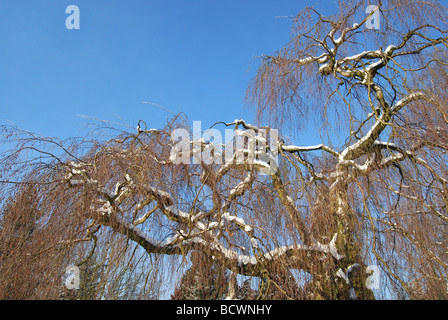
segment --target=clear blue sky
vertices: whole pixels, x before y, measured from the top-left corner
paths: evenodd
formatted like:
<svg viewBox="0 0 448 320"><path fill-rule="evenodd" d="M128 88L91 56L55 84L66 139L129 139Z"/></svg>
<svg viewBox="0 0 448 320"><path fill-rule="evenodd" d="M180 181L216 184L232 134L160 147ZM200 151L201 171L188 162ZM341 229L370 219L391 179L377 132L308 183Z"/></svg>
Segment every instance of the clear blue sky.
<svg viewBox="0 0 448 320"><path fill-rule="evenodd" d="M161 127L171 114L159 108L141 102L146 101L156 103L172 110L185 112L190 121L201 120L204 128L218 121L232 121L237 118L253 119L253 110L248 110L243 101L246 88L256 69L256 56L273 53L288 41L290 33L290 19L276 17L295 15L307 5L314 5L316 1L290 0L116 0L0 0L0 124L11 121L20 127L44 135L65 138L84 134L85 119L78 115L84 115L115 121L124 121L135 127L139 119L145 119L149 127ZM68 30L65 25L67 5L76 4L80 10L80 30ZM318 8L327 8L333 1L321 1Z"/></svg>

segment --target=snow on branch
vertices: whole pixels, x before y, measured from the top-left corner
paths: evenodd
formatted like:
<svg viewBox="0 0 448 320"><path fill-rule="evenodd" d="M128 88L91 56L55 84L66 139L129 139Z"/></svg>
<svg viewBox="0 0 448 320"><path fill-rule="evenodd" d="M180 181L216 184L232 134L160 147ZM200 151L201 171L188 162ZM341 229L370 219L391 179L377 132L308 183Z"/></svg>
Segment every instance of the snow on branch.
<svg viewBox="0 0 448 320"><path fill-rule="evenodd" d="M340 162L347 160L353 159L369 151L371 146L375 144L380 135L389 124L389 122L392 116L405 106L411 102L422 98L424 95L421 93L411 93L393 105L389 110L385 110L376 120L365 135L358 140L354 143L346 147L341 153Z"/></svg>
<svg viewBox="0 0 448 320"><path fill-rule="evenodd" d="M404 97L393 105L391 108L392 114L395 114L399 112L403 107L407 105L411 102L417 100L419 100L425 97L425 94L422 92L413 92Z"/></svg>

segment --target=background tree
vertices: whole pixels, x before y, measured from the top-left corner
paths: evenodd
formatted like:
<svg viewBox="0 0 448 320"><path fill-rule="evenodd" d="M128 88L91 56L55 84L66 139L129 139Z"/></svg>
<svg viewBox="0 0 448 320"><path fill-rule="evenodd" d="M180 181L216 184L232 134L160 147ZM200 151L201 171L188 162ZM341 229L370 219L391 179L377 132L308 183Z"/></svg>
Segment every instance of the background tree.
<svg viewBox="0 0 448 320"><path fill-rule="evenodd" d="M102 138L63 141L43 137L12 127L4 127L4 137L17 146L1 159L2 238L13 238L17 232L32 237L21 243L20 259L2 260L0 267L11 273L1 281L0 293L20 287L12 296L29 297L24 293L31 284L37 297L50 292L51 284L40 287L45 279L55 279L69 261L83 261L93 248L105 267L97 298L162 298L182 275L177 271L189 256L200 257L193 262L200 268L215 263L222 276L224 270L259 281L259 298L312 299L446 298L447 266L447 164L446 51L447 45L446 10L437 2L395 0L378 2L381 23L379 30L367 29L366 24L374 13L366 14L367 1L340 1L338 12L327 18L309 7L295 17L291 41L275 55L263 57L257 74L248 91L248 99L256 105L261 123L283 128L282 139L278 140L261 125L251 125L242 120L219 124L236 129L231 161L196 161L201 152L220 156L217 142L202 139L185 142L172 141L171 134L175 129L191 130L181 117L176 117L161 129L148 129L142 120L135 132L122 131L101 121ZM287 134L292 138L309 125L313 119L323 143L312 146L302 146L287 142ZM371 271L370 265L380 266L383 276L375 293L370 289ZM188 283L215 279L205 274L202 280L192 268L180 282ZM18 272L43 263L54 272ZM35 257L11 271L12 263L24 260L28 253ZM49 263L39 254L43 250L54 255ZM11 245L5 245L0 252L11 252ZM246 143L238 147L235 141L242 137ZM174 161L179 157L189 160L187 164ZM231 286L225 297L235 297ZM211 298L222 296L213 289ZM266 145L266 140L274 140L275 144Z"/></svg>

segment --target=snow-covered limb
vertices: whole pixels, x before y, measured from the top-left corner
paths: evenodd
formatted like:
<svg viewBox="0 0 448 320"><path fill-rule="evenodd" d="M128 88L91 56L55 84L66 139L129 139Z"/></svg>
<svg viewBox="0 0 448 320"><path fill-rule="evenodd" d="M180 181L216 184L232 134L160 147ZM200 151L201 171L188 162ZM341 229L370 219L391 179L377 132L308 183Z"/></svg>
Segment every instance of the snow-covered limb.
<svg viewBox="0 0 448 320"><path fill-rule="evenodd" d="M251 227L245 223L243 219L236 216L232 215L227 212L224 212L221 217L229 222L234 222L238 225L244 227L244 229L251 230Z"/></svg>
<svg viewBox="0 0 448 320"><path fill-rule="evenodd" d="M244 127L247 130L253 130L256 132L258 132L259 128L256 126L248 123L244 120L240 119L235 119L234 122L229 123L225 123L226 127L227 126L235 125L237 127L240 125Z"/></svg>
<svg viewBox="0 0 448 320"><path fill-rule="evenodd" d="M382 148L394 150L397 150L398 147L395 143L387 141L376 140L373 144L374 146L378 146Z"/></svg>
<svg viewBox="0 0 448 320"><path fill-rule="evenodd" d="M393 105L389 110L385 110L376 120L375 122L370 128L366 134L354 143L345 148L340 154L340 161L349 160L353 159L357 157L370 151L370 147L375 144L380 135L389 124L390 118L402 108L411 102L418 99L422 98L424 94L416 93L411 93Z"/></svg>
<svg viewBox="0 0 448 320"><path fill-rule="evenodd" d="M133 181L132 180L128 174L126 174L125 177L125 181L117 183L114 192L112 196L114 200L114 204L118 206L119 205L126 199L128 198L132 190L133 185Z"/></svg>
<svg viewBox="0 0 448 320"><path fill-rule="evenodd" d="M86 168L88 167L88 164L80 163L76 163L72 161L70 161L68 165L69 172L66 174L65 179L70 185L75 186L88 185L86 184L95 185L99 185L98 181L92 179L88 176Z"/></svg>
<svg viewBox="0 0 448 320"><path fill-rule="evenodd" d="M396 114L398 112L405 106L411 102L417 100L419 100L425 97L425 94L422 92L412 92L394 104L391 108L392 114Z"/></svg>
<svg viewBox="0 0 448 320"><path fill-rule="evenodd" d="M350 27L343 29L340 36L341 37L335 38L336 34L336 30L334 29L332 29L329 33L331 39L335 47L339 47L346 39L347 34L360 28L360 27L364 22L360 24L356 23L355 23Z"/></svg>
<svg viewBox="0 0 448 320"><path fill-rule="evenodd" d="M331 241L327 244L323 244L315 240L311 245L301 245L303 244L296 245L284 246L270 251L264 255L264 259L273 259L277 258L282 255L286 254L290 250L295 251L293 250L301 251L299 250L310 251L314 251L322 253L331 255L335 260L341 260L345 256L340 255L337 250L336 245L337 233L335 233Z"/></svg>
<svg viewBox="0 0 448 320"><path fill-rule="evenodd" d="M235 197L243 194L245 190L250 184L254 177L252 172L250 170L249 172L244 180L242 181L236 186L232 189L231 189L229 194L231 199L235 198Z"/></svg>
<svg viewBox="0 0 448 320"><path fill-rule="evenodd" d="M153 209L150 210L145 213L140 217L136 219L133 223L134 225L138 225L143 223L159 208L156 204ZM136 210L134 212L134 216L136 215L138 211L140 211L143 207L147 205L148 204L140 205L140 202L137 206Z"/></svg>
<svg viewBox="0 0 448 320"><path fill-rule="evenodd" d="M153 201L157 202L157 207L165 211L168 217L180 222L190 223L194 218L194 216L179 210L173 206L174 201L171 195L164 191L148 185L143 185L144 189L146 192L145 199L135 206L134 213L141 210ZM101 196L102 195L107 195L106 200L99 199L98 201L107 202L107 209L97 209L100 214L108 213L112 212L110 208L117 207L126 199L130 196L135 185L131 177L127 173L124 180L120 182L117 182L115 187L114 192L110 193L96 181L88 178L83 180L82 185L90 184L95 185ZM137 224L142 222L143 216L137 220ZM66 177L71 181L72 176ZM85 173L83 171L77 174Z"/></svg>
<svg viewBox="0 0 448 320"><path fill-rule="evenodd" d="M336 233L335 233L332 239L329 243L325 245L318 242L315 239L311 248L316 249L322 252L331 254L336 260L340 260L345 256L340 255L337 250L336 246L336 242L338 234Z"/></svg>
<svg viewBox="0 0 448 320"><path fill-rule="evenodd" d="M329 147L323 144L321 144L313 146L305 146L285 145L281 144L279 147L284 151L292 153L295 152L306 152L311 151L322 150L327 152L336 156L340 156L339 155L336 151Z"/></svg>
<svg viewBox="0 0 448 320"><path fill-rule="evenodd" d="M229 195L229 196L225 202L222 207L222 211L224 212L228 211L231 205L236 198L242 196L250 186L252 183L254 179L254 175L252 171L253 170L249 170L247 174L245 179L237 184L235 187L230 190Z"/></svg>
<svg viewBox="0 0 448 320"><path fill-rule="evenodd" d="M287 264L306 269L312 267L308 265L308 258L307 254L317 254L330 257L338 260L343 257L337 253L335 245L336 234L328 244L322 244L316 241L310 245L293 245L280 247L267 252L260 256L240 254L239 252L225 247L210 233L193 232L187 233L181 230L173 236L167 238L161 241L151 237L138 226L132 223L128 223L115 215L103 215L101 222L103 225L110 226L116 231L127 236L132 240L138 242L148 253L178 254L182 254L186 251L203 247L204 252L207 252L215 257L220 257L225 265L231 267L234 271L236 265L238 273L257 276L262 268L259 266L269 267L269 265L277 263L280 260ZM228 214L223 217L242 226L248 231L247 224L241 219ZM255 244L254 248L258 248ZM203 234L208 236L203 237Z"/></svg>
<svg viewBox="0 0 448 320"><path fill-rule="evenodd" d="M68 169L68 173L64 176L64 180L68 183L70 187L84 187L88 186L91 187L98 192L99 195L106 199L111 199L113 196L102 186L100 182L95 179L91 178L87 170L90 164L86 163L77 163L70 161L67 165Z"/></svg>
<svg viewBox="0 0 448 320"><path fill-rule="evenodd" d="M330 56L326 51L318 56L309 56L301 58L291 60L280 57L269 56L265 56L265 58L269 59L272 63L279 64L288 63L292 62L293 63L297 66L303 66L308 65L314 62L316 62L320 64L324 64L330 60Z"/></svg>
<svg viewBox="0 0 448 320"><path fill-rule="evenodd" d="M95 212L100 214L102 216L109 216L113 214L114 213L114 209L108 200L97 199L97 202L101 205L98 207L93 206L95 205L90 206L90 209Z"/></svg>
<svg viewBox="0 0 448 320"><path fill-rule="evenodd" d="M91 206L92 211L97 214L98 220L102 225L109 226L118 232L127 236L141 245L147 252L169 254L181 254L193 248L203 247L204 251L221 258L226 266L234 268L236 266L239 273L250 275L258 275L261 269L260 264L267 266L277 263L277 260L284 260L288 263L292 263L305 269L308 268L304 253L312 253L326 255L335 259L341 258L335 247L335 237L327 244L322 244L316 241L308 245L304 244L280 247L260 255L248 255L239 253L243 249L234 250L223 246L223 245L212 231L223 226L217 222L203 223L200 218L205 216L204 212L193 214L177 209L171 195L165 191L149 186L143 186L147 197L137 205L139 211L154 200L158 204L147 213L159 209L174 221L185 223L191 230L187 232L180 230L172 236L162 240L157 240L149 236L140 227L146 218L145 214L134 222L124 221L117 205L132 194L134 183L130 176L125 176L123 181L116 183L113 192L108 193L102 189L102 194L107 193L111 199L98 198L96 205ZM234 223L249 236L250 241L255 251L260 249L257 238L255 237L253 228L238 216L225 212L220 220ZM245 179L232 189L231 196L241 196L252 180L252 174L250 170ZM86 172L74 167L70 174L84 175L84 187L89 181ZM294 205L293 200L289 198L290 206ZM72 176L66 178L72 180Z"/></svg>

